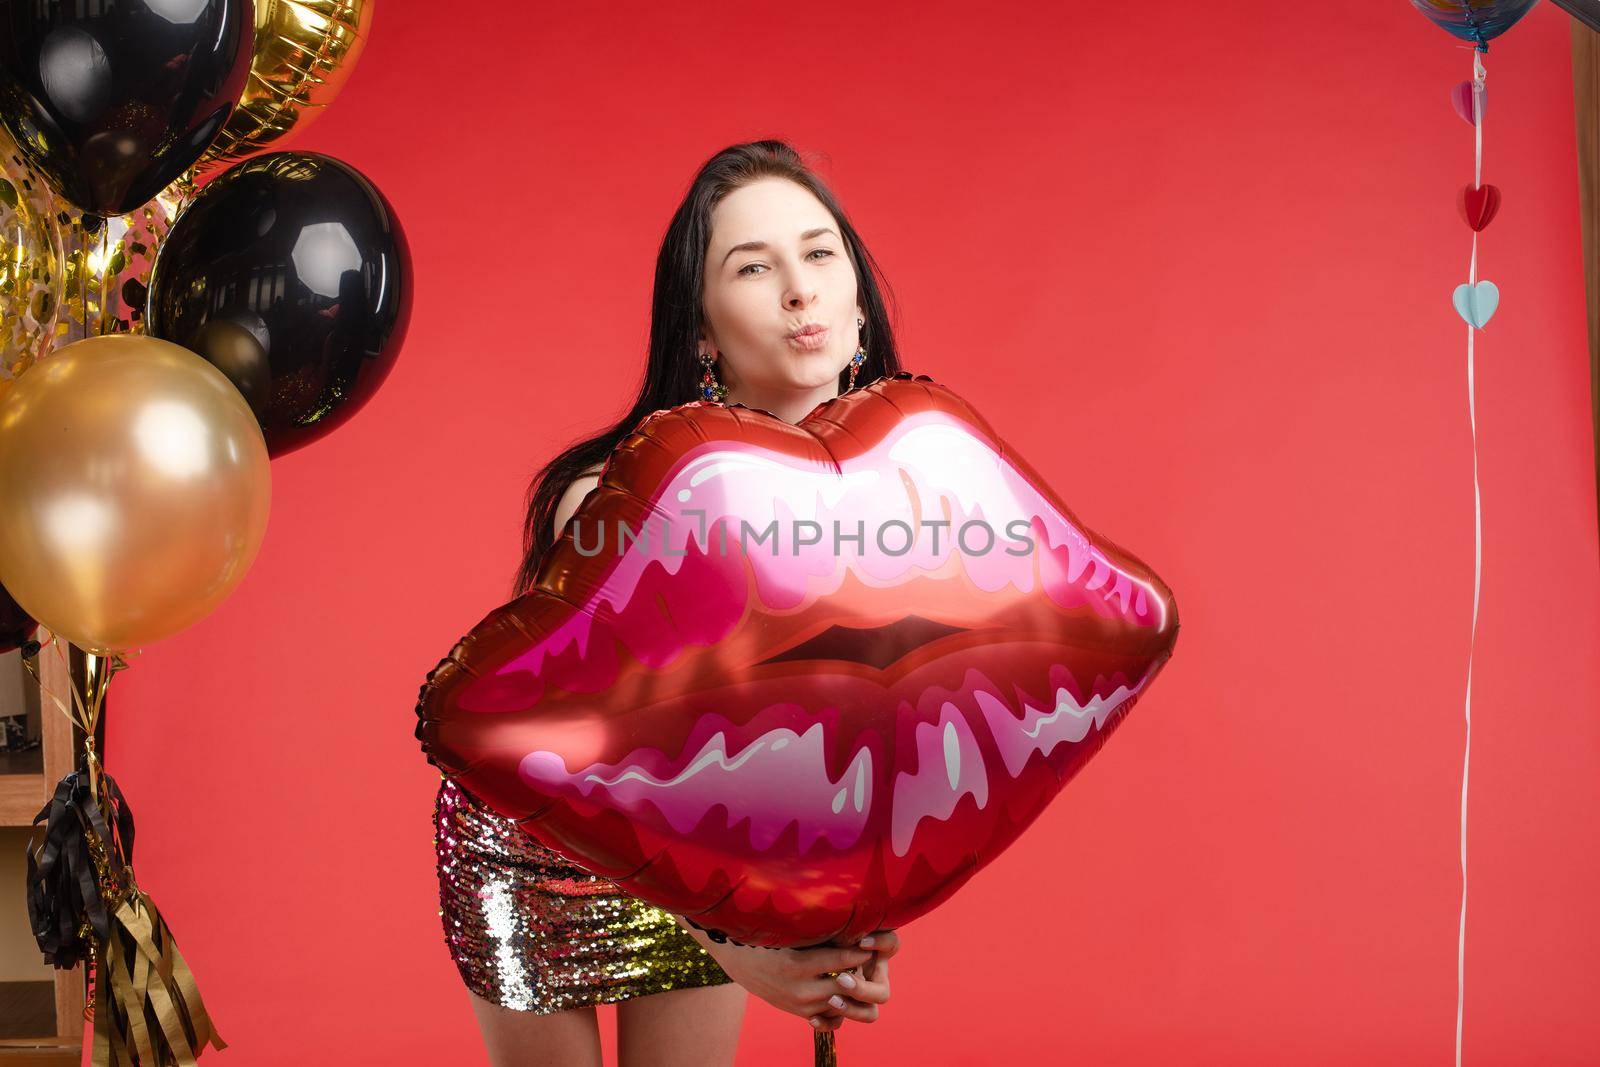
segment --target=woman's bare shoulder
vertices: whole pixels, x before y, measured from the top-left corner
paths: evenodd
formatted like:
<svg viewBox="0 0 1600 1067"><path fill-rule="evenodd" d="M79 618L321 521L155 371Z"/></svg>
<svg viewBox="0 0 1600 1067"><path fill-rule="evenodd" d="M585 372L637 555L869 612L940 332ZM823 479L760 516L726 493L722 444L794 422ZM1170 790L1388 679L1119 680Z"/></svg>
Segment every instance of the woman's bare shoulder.
<svg viewBox="0 0 1600 1067"><path fill-rule="evenodd" d="M591 466L577 476L564 492L557 505L553 522L553 536L559 538L568 521L581 505L583 500L591 490L597 487L603 463Z"/></svg>

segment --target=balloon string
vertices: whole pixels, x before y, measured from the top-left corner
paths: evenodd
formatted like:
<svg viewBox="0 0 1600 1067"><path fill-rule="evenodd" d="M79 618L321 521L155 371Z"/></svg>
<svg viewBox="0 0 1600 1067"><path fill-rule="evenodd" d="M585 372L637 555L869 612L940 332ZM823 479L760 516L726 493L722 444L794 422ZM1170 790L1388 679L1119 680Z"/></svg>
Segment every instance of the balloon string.
<svg viewBox="0 0 1600 1067"><path fill-rule="evenodd" d="M1455 1055L1455 1067L1461 1067L1464 1006L1464 977L1467 877L1467 825L1468 781L1470 761L1472 669L1480 601L1482 546L1481 523L1481 490L1479 482L1475 410L1474 347L1476 328L1469 321L1467 335L1467 383L1473 462L1475 554L1473 607L1464 709L1466 729L1466 738L1462 776L1460 820L1461 901L1458 934L1458 990ZM1481 188L1482 174L1483 87L1486 74L1479 52L1473 51L1474 72L1472 93L1475 137L1475 187ZM1473 232L1468 283L1476 285L1478 231Z"/></svg>
<svg viewBox="0 0 1600 1067"><path fill-rule="evenodd" d="M95 273L98 297L94 335L103 335L106 303L106 292L108 268L108 243L107 239L110 223L109 218L102 221L99 233L99 249L100 267Z"/></svg>
<svg viewBox="0 0 1600 1067"><path fill-rule="evenodd" d="M90 795L100 796L100 782L104 772L95 745L95 731L104 707L105 696L118 662L115 656L87 653L85 657L85 687L88 693L90 705L86 715L87 723L84 742L84 755L90 778Z"/></svg>
<svg viewBox="0 0 1600 1067"><path fill-rule="evenodd" d="M94 734L104 709L105 699L113 674L128 666L124 652L105 655L86 653L84 692L80 692L71 677L69 661L62 641L54 633L42 648L53 645L69 680L69 690L76 713L50 688L44 684L33 661L27 657L22 660L24 666L40 686L40 690L71 722L85 733L85 755L91 778L91 789L98 782L100 762L94 746Z"/></svg>
<svg viewBox="0 0 1600 1067"><path fill-rule="evenodd" d="M1473 51L1474 68L1472 94L1474 115L1475 147L1475 185L1482 186L1482 100L1486 76L1486 72L1481 60L1481 54Z"/></svg>
<svg viewBox="0 0 1600 1067"><path fill-rule="evenodd" d="M80 336L87 337L89 320L88 301L88 256L85 242L69 230L74 246L74 255L79 261L79 282L81 315Z"/></svg>
<svg viewBox="0 0 1600 1067"><path fill-rule="evenodd" d="M85 721L74 714L73 710L47 685L42 681L33 658L24 657L21 662L39 686L41 693L49 699L66 718L79 728L84 728ZM53 634L46 645L56 645L58 653L64 655L60 651L59 644ZM76 690L72 693L76 699Z"/></svg>
<svg viewBox="0 0 1600 1067"><path fill-rule="evenodd" d="M1464 963L1467 881L1467 812L1468 776L1470 761L1472 666L1478 616L1481 581L1482 542L1481 527L1481 492L1479 484L1475 419L1473 329L1469 325L1467 371L1469 410L1472 432L1475 541L1473 612L1465 700L1466 742L1462 776L1460 826L1460 857L1462 884L1458 941L1458 994L1456 1036L1456 1066L1461 1065L1462 1023L1464 1000Z"/></svg>
<svg viewBox="0 0 1600 1067"><path fill-rule="evenodd" d="M89 690L93 683L92 675L85 679L85 686L82 693L71 677L70 662L65 649L60 649L60 656L69 680L69 687L79 714L82 725L91 740L95 726L95 716L91 711L92 698Z"/></svg>

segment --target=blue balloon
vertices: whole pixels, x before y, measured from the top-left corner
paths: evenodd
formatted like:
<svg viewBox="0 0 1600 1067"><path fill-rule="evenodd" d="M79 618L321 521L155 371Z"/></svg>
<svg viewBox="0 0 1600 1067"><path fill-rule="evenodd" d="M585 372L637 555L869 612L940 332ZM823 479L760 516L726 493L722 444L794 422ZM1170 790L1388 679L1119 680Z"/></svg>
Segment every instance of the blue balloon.
<svg viewBox="0 0 1600 1067"><path fill-rule="evenodd" d="M1412 0L1413 6L1435 23L1453 35L1473 43L1479 52L1487 52L1489 41L1512 27L1533 7L1537 0Z"/></svg>

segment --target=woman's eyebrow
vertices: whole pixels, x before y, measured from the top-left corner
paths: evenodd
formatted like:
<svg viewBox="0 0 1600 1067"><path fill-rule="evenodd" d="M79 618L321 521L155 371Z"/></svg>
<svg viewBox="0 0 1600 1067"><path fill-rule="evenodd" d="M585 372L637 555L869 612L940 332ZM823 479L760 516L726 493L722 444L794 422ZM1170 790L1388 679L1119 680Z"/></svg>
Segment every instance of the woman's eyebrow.
<svg viewBox="0 0 1600 1067"><path fill-rule="evenodd" d="M729 249L724 258L724 262L736 252L750 250L762 250L767 248L768 244L763 241L751 241L736 245ZM821 227L805 231L800 236L800 241L803 242L826 233L835 233L830 227Z"/></svg>

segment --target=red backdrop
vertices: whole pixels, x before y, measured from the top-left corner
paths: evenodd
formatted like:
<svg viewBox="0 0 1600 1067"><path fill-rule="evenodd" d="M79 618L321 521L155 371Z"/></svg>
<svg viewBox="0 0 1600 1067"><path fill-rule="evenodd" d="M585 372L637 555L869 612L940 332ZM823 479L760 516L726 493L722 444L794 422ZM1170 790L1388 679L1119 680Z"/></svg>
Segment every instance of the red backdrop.
<svg viewBox="0 0 1600 1067"><path fill-rule="evenodd" d="M654 255L671 211L701 161L732 142L778 135L813 153L890 276L906 363L969 397L1089 524L1146 559L1175 589L1185 626L1173 662L1112 743L1017 844L939 911L907 927L882 1019L841 1032L843 1063L1404 1064L1449 1062L1454 1047L1464 689L1472 606L1473 494L1463 324L1449 304L1470 248L1453 199L1472 174L1471 131L1447 103L1472 56L1406 4L865 4L565 7L384 1L352 84L295 146L339 155L380 184L404 219L416 260L415 312L397 370L365 412L326 440L275 462L272 525L253 571L219 612L144 653L113 687L108 757L139 818L137 873L171 920L229 1048L228 1064L482 1064L480 1039L440 932L429 820L437 779L411 736L418 685L455 640L507 596L528 476L557 446L618 412L642 365ZM1474 682L1464 1039L1468 1064L1592 1062L1600 1046L1600 848L1592 825L1600 778L1600 605L1568 17L1545 3L1490 49L1485 176L1506 198L1481 244L1482 274L1502 286L1503 307L1479 339L1477 381L1484 571ZM809 1063L810 1029L752 998L740 1063Z"/></svg>

